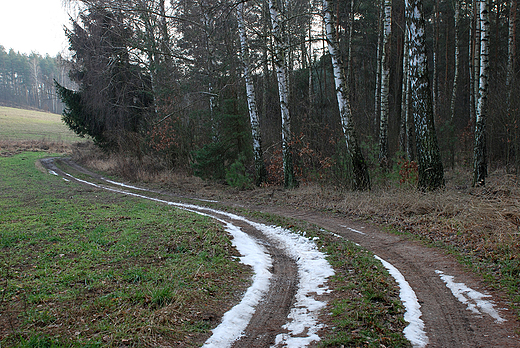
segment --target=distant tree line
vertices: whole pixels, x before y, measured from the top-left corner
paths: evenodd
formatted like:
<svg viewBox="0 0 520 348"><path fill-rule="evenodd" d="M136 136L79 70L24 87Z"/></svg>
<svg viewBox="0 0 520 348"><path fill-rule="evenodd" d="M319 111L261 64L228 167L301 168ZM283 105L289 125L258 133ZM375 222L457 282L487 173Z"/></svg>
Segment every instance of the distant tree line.
<svg viewBox="0 0 520 348"><path fill-rule="evenodd" d="M472 185L485 185L489 161L520 173L520 148L517 37L516 33L517 1L465 0L356 0L344 1L322 0L197 0L68 0L81 10L67 33L72 53L70 78L79 86L73 90L57 82L58 93L67 106L64 121L79 134L92 137L97 144L109 150L123 150L154 157L158 166L192 168L200 177L221 180L239 186L269 182L294 187L304 180L324 180L355 189L368 189L373 181L398 174L405 181L414 181L423 189L433 189L443 186L443 168L458 165L472 166L475 176Z"/></svg>
<svg viewBox="0 0 520 348"><path fill-rule="evenodd" d="M58 56L52 57L48 55L44 56L34 53L29 55L17 52L11 49L8 51L2 46L0 46L0 104L8 106L35 108L55 113L61 113L63 109L63 104L57 95L53 80L59 81L70 88L71 84L68 74L70 68L67 61Z"/></svg>

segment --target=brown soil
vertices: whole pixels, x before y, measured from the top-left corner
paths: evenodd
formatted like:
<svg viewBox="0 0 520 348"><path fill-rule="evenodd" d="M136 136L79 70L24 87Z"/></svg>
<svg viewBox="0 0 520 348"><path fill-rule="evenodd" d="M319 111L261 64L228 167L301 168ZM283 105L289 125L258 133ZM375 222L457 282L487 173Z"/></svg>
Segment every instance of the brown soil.
<svg viewBox="0 0 520 348"><path fill-rule="evenodd" d="M438 249L426 246L409 238L385 232L370 223L352 220L348 216L337 213L310 208L303 205L289 205L291 200L288 193L274 189L232 194L212 191L208 189L202 198L218 198L220 204L234 207L238 206L249 209L307 221L359 244L394 265L404 276L414 290L421 305L422 316L429 341L428 347L520 347L520 339L518 335L519 323L503 293L498 292L489 287L480 277L476 276L459 264L453 257ZM274 284L269 294L261 305L247 330L245 337L236 343L234 347L267 347L274 343L274 337L283 331L280 326L285 320L293 300L297 282L296 267L281 251L270 248L273 258ZM466 305L459 302L436 273L436 269L455 277L454 281L465 284L469 287L480 292L491 295L496 308L506 322L499 324L487 315L477 315L468 310ZM179 198L194 195L196 190L187 185L175 187L173 195ZM66 164L89 175L95 176L69 160ZM245 231L259 238L264 238L250 227L243 226ZM41 161L46 167L60 173L51 161ZM361 231L365 234L356 233L350 229Z"/></svg>

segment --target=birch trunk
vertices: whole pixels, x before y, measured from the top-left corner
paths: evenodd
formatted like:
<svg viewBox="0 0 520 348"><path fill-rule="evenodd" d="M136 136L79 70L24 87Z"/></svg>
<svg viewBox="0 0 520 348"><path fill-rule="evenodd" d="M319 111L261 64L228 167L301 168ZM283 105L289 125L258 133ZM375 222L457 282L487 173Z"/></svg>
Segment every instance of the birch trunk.
<svg viewBox="0 0 520 348"><path fill-rule="evenodd" d="M279 13L278 7L275 0L269 0L269 6L272 28L272 32L274 40L274 62L278 83L279 95L282 123L282 154L283 158L284 188L293 188L299 186L294 174L291 141L290 117L288 105L287 71L285 61L285 48L281 30L278 19Z"/></svg>
<svg viewBox="0 0 520 348"><path fill-rule="evenodd" d="M366 190L370 189L370 183L367 166L358 143L356 136L354 124L352 118L350 103L344 74L338 47L334 31L334 25L332 17L332 0L323 0L324 19L329 52L332 60L333 72L339 109L341 123L346 143L348 154L352 162L353 174L353 188L356 190Z"/></svg>
<svg viewBox="0 0 520 348"><path fill-rule="evenodd" d="M481 32L479 14L479 10L480 0L473 0L474 20L475 32L474 41L474 52L473 65L474 93L474 98L475 120L478 106L479 95L480 65L481 43Z"/></svg>
<svg viewBox="0 0 520 348"><path fill-rule="evenodd" d="M488 109L488 105L489 65L489 29L490 25L489 18L489 5L488 0L480 2L479 12L480 32L480 68L479 91L478 105L476 111L475 145L474 146L474 171L473 186L484 186L487 175L487 162L486 125Z"/></svg>
<svg viewBox="0 0 520 348"><path fill-rule="evenodd" d="M240 3L237 7L237 18L241 49L241 55L243 66L247 100L250 119L253 144L253 149L255 168L255 183L258 186L267 181L267 174L263 158L263 153L261 143L261 139L259 119L254 84L251 72L249 57L249 50L245 28L243 13L244 11L244 4Z"/></svg>
<svg viewBox="0 0 520 348"><path fill-rule="evenodd" d="M419 0L405 0L406 7L407 27L410 35L409 44L409 73L411 97L411 111L414 117L419 176L419 180L418 184L420 189L433 190L444 186L443 168L435 131L431 89L428 72L428 66L425 45L425 23L422 11L422 2Z"/></svg>
<svg viewBox="0 0 520 348"><path fill-rule="evenodd" d="M392 0L384 0L384 24L383 41L381 59L381 113L380 120L379 143L379 163L382 169L386 170L388 166L388 127L389 105L390 69L390 40L392 21Z"/></svg>
<svg viewBox="0 0 520 348"><path fill-rule="evenodd" d="M380 106L381 98L381 54L382 32L383 12L383 8L384 0L378 0L379 7L378 30L377 54L376 59L376 71L375 94L374 117L374 129L377 134L377 128L381 111L381 104Z"/></svg>

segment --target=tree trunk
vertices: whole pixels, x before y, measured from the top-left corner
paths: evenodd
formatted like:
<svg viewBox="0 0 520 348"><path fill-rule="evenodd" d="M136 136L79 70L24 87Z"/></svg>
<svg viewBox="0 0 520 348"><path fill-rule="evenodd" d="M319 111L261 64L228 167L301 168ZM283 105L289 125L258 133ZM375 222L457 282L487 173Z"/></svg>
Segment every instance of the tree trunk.
<svg viewBox="0 0 520 348"><path fill-rule="evenodd" d="M285 49L278 18L279 12L276 2L278 0L269 0L269 6L272 28L272 32L274 40L274 62L277 76L282 123L282 154L283 158L284 188L294 188L298 186L294 173L291 143L290 115L288 105L287 71L285 61Z"/></svg>
<svg viewBox="0 0 520 348"><path fill-rule="evenodd" d="M475 25L474 16L470 13L470 18L468 48L468 57L469 79L469 107L470 117L469 124L474 126L475 112L475 104L476 104L474 100L475 96L474 89L475 82L474 67L475 43ZM474 4L472 4L470 8L472 12Z"/></svg>
<svg viewBox="0 0 520 348"><path fill-rule="evenodd" d="M408 134L409 95L409 83L408 75L409 65L408 52L409 42L407 30L404 30L404 39L403 50L402 67L403 73L402 77L402 81L401 108L401 116L399 140L399 149L403 154L407 154L407 159L411 161L408 151L410 139L410 134Z"/></svg>
<svg viewBox="0 0 520 348"><path fill-rule="evenodd" d="M241 48L241 57L244 68L244 76L246 87L246 93L250 119L253 144L253 150L255 166L255 183L258 186L267 181L267 174L263 158L263 153L261 143L261 139L259 118L256 101L255 90L253 80L251 73L249 58L249 51L243 15L244 8L244 4L240 3L237 7L237 17Z"/></svg>
<svg viewBox="0 0 520 348"><path fill-rule="evenodd" d="M480 0L473 0L474 20L475 31L474 40L474 53L473 64L474 86L473 84L474 92L474 98L475 120L478 106L479 94L480 67L481 41L481 32L479 14L479 8Z"/></svg>
<svg viewBox="0 0 520 348"><path fill-rule="evenodd" d="M454 58L455 62L454 67L454 77L451 96L450 114L450 118L453 124L455 116L455 108L457 95L457 91L459 75L459 61L460 63L459 54L459 29L458 29L460 13L460 5L459 0L455 0L455 14L454 18L455 34L455 51Z"/></svg>
<svg viewBox="0 0 520 348"><path fill-rule="evenodd" d="M433 81L432 86L433 100L432 102L434 119L438 116L438 112L439 88L438 86L439 82L438 72L439 48L440 18L439 20L439 0L436 0L434 9L435 13L434 18L434 37L433 60Z"/></svg>
<svg viewBox="0 0 520 348"><path fill-rule="evenodd" d="M507 114L511 121L511 123L517 121L517 116L512 115L511 101L512 91L514 87L514 73L516 50L516 22L517 0L511 0L509 8L509 19L508 42L508 59L506 83L507 93ZM514 134L513 138L515 158L515 170L517 178L520 178L520 145L518 140L519 130L514 128L513 130Z"/></svg>
<svg viewBox="0 0 520 348"><path fill-rule="evenodd" d="M517 0L510 0L510 6L509 4L510 12L509 16L508 45L508 54L507 75L506 79L507 97L508 113L509 115L511 104L511 97L513 81L514 74L515 58L516 51L515 46L516 34L515 36L516 22Z"/></svg>
<svg viewBox="0 0 520 348"><path fill-rule="evenodd" d="M352 92L351 87L353 82L352 67L352 42L353 38L354 16L354 7L355 1L351 0L350 7L349 20L349 24L348 47L347 70L347 84L349 96L350 99L352 96Z"/></svg>
<svg viewBox="0 0 520 348"><path fill-rule="evenodd" d="M489 29L490 25L489 20L489 5L488 0L480 1L480 6L479 10L480 14L479 18L481 35L480 38L480 68L479 91L478 105L476 111L475 145L474 146L474 171L473 186L484 186L487 175L487 161L486 126L488 107L489 67Z"/></svg>
<svg viewBox="0 0 520 348"><path fill-rule="evenodd" d="M352 118L350 103L344 74L337 42L334 33L334 26L332 16L332 0L324 0L323 4L324 18L329 51L332 60L333 72L341 122L346 142L347 150L349 157L352 162L353 174L353 188L356 190L366 190L370 189L370 183L367 166L358 143L356 136L354 124Z"/></svg>
<svg viewBox="0 0 520 348"><path fill-rule="evenodd" d="M374 129L376 133L378 127L381 110L381 104L380 106L381 98L381 66L382 68L381 59L381 55L382 47L381 49L382 37L383 9L384 0L378 0L379 13L378 24L378 40L377 45L376 68L375 96L374 115Z"/></svg>
<svg viewBox="0 0 520 348"><path fill-rule="evenodd" d="M458 87L460 58L459 47L459 27L460 9L460 5L459 0L455 0L455 13L454 18L455 34L455 47L454 62L455 60L454 69L454 77L451 96L450 110L449 131L449 140L450 158L451 166L453 169L455 162L455 148L454 150L455 142L455 110L457 95L457 91Z"/></svg>
<svg viewBox="0 0 520 348"><path fill-rule="evenodd" d="M444 186L443 168L435 131L431 89L428 72L428 68L424 33L425 23L422 10L422 2L419 0L405 0L406 8L407 26L410 35L409 46L409 60L410 68L409 72L411 96L411 111L413 115L415 123L416 144L419 170L419 180L418 184L420 189L433 190Z"/></svg>
<svg viewBox="0 0 520 348"><path fill-rule="evenodd" d="M390 73L390 40L392 21L392 0L384 0L384 24L383 41L381 59L381 113L380 120L379 143L379 163L381 168L385 171L388 169L388 128L389 106Z"/></svg>

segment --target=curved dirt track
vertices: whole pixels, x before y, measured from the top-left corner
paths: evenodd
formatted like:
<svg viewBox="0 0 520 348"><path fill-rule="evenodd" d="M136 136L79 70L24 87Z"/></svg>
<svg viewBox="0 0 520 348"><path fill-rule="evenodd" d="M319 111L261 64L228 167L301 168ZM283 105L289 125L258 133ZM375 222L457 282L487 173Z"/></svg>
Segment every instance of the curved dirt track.
<svg viewBox="0 0 520 348"><path fill-rule="evenodd" d="M352 221L342 216L310 211L304 211L287 208L261 207L261 211L299 219L315 224L357 243L394 265L404 276L414 290L421 305L422 319L425 324L425 330L429 340L427 347L520 347L520 339L514 331L520 329L516 316L507 309L508 305L502 300L503 296L487 289L483 282L468 272L452 257L438 250L404 238L399 236L383 232L369 225ZM487 314L478 315L467 309L467 305L458 301L436 271L441 271L454 277L455 282L466 284L470 288L489 295L501 317L507 321L499 323Z"/></svg>
<svg viewBox="0 0 520 348"><path fill-rule="evenodd" d="M393 265L400 271L415 292L421 306L422 317L429 342L427 347L520 347L520 339L515 331L520 330L520 325L514 314L509 310L503 295L486 288L484 282L466 270L452 257L441 251L393 234L386 233L370 225L350 220L342 215L288 207L272 206L247 206L245 204L240 207L306 221L317 225L344 238L359 244ZM245 336L234 344L233 347L268 347L272 345L276 336L284 332L281 326L287 322L287 315L293 303L298 281L298 277L295 263L282 251L273 246L254 228L238 221L232 221L245 232L264 242L273 258L272 278L269 292L258 307L245 332ZM463 283L471 289L490 296L483 299L491 302L503 321L498 320L483 312L478 314L468 309L474 302L461 303L443 281L441 274L452 276L455 283ZM101 180L102 178L82 168L69 160L65 160L64 164L78 171ZM63 174L54 164L52 160L42 160L42 164L48 169ZM230 206L236 206L238 202L229 200L220 204ZM172 197L183 198L187 197L170 193Z"/></svg>

